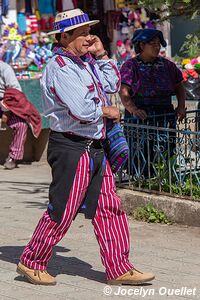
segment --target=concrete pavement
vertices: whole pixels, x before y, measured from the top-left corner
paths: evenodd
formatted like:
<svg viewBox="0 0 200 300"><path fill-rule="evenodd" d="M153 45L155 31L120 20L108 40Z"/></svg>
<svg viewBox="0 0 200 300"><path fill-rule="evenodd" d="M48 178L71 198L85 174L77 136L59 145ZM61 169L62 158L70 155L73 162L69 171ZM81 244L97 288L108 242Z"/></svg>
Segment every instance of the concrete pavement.
<svg viewBox="0 0 200 300"><path fill-rule="evenodd" d="M29 240L34 229L47 204L48 198L48 187L50 180L50 169L46 163L34 163L30 165L22 165L18 168L11 171L5 170L0 165L0 193L1 197L0 216L0 300L13 299L45 300L90 299L146 299L151 300L180 299L200 299L200 227L192 227L172 225L171 226L138 222L129 219L131 238L131 252L130 257L136 268L148 271L153 271L156 275L156 279L151 284L138 287L107 287L105 282L104 269L100 261L99 250L90 221L79 215L62 241L55 248L54 255L48 269L51 274L57 276L57 285L52 287L36 286L29 284L15 272L16 266L23 248Z"/></svg>

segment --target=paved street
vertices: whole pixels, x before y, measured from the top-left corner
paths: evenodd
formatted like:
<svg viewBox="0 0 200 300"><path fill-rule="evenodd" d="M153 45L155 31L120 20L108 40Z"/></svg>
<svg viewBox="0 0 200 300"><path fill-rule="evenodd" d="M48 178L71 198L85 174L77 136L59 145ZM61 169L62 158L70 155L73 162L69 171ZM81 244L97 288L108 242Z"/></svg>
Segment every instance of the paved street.
<svg viewBox="0 0 200 300"><path fill-rule="evenodd" d="M57 277L58 284L52 287L36 286L29 284L15 272L17 262L24 246L29 240L37 222L45 209L48 199L48 187L50 180L50 170L46 163L35 163L31 165L22 165L18 168L11 171L5 170L0 165L0 193L1 197L0 220L0 300L11 299L45 300L90 299L146 299L151 300L180 299L200 299L200 228L191 228L174 225L170 226L137 222L130 219L131 241L131 261L135 262L135 267L142 270L153 271L156 275L156 280L148 285L137 287L107 287L105 282L104 269L100 261L99 250L90 221L79 215L66 236L55 249L53 257L49 265L49 272Z"/></svg>

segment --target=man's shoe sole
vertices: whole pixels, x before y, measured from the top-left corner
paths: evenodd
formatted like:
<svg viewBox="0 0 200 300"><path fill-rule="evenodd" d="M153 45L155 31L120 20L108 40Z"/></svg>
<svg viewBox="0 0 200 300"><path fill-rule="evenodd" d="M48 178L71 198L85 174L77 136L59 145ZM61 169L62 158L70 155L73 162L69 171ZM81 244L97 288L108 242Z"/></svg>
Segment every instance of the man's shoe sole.
<svg viewBox="0 0 200 300"><path fill-rule="evenodd" d="M128 281L124 280L114 280L116 279L110 280L108 281L107 284L112 285L134 285L132 286L137 285L139 285L145 283L149 283L147 282L151 281L155 279L155 276L152 277L147 280L147 279L136 281L132 282L134 281L126 280Z"/></svg>
<svg viewBox="0 0 200 300"><path fill-rule="evenodd" d="M56 285L56 281L51 283L41 282L40 283L36 281L35 281L23 270L18 266L17 267L16 272L20 275L24 277L31 283L35 285Z"/></svg>

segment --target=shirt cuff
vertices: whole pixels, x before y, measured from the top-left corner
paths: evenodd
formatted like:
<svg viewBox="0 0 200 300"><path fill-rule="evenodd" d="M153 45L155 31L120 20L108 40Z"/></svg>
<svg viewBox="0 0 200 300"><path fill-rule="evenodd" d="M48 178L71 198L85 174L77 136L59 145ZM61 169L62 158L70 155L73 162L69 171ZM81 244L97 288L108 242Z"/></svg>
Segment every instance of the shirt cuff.
<svg viewBox="0 0 200 300"><path fill-rule="evenodd" d="M130 84L126 82L121 81L121 84L126 85L129 87L131 87L131 84Z"/></svg>
<svg viewBox="0 0 200 300"><path fill-rule="evenodd" d="M96 112L96 117L97 121L101 116L102 118L103 113L102 108L102 106L98 106Z"/></svg>
<svg viewBox="0 0 200 300"><path fill-rule="evenodd" d="M104 59L98 60L96 60L96 62L99 66L100 67L105 65L111 62L113 64L117 66L116 63L116 61L115 60L109 58L109 59L104 60L106 59L102 60Z"/></svg>

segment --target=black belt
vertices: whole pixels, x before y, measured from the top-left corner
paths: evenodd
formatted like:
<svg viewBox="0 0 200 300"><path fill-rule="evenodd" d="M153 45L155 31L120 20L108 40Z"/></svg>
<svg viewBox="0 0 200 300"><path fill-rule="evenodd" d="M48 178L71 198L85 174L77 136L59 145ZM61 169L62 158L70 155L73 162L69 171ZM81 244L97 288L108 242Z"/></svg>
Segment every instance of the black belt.
<svg viewBox="0 0 200 300"><path fill-rule="evenodd" d="M102 144L102 140L91 139L84 137L68 133L69 132L60 132L60 134L61 134L65 137L71 140L71 141L78 142L83 142L87 145L85 146L89 146L95 149L101 149L103 148Z"/></svg>

